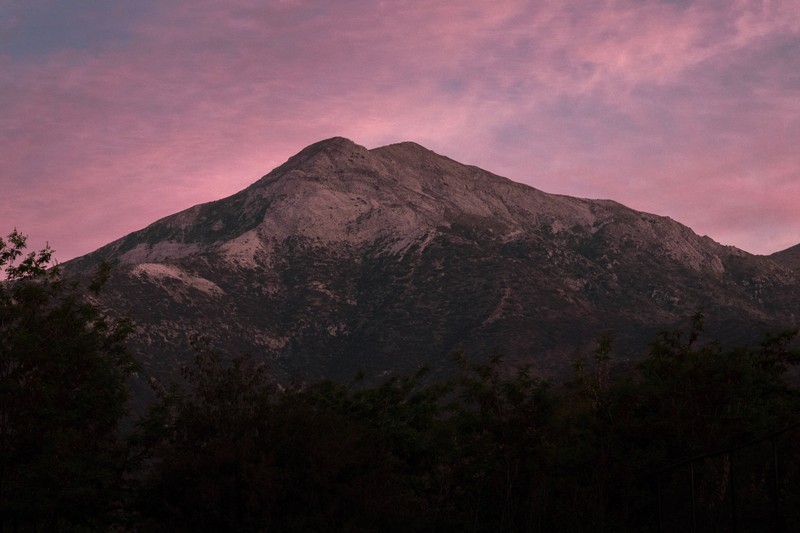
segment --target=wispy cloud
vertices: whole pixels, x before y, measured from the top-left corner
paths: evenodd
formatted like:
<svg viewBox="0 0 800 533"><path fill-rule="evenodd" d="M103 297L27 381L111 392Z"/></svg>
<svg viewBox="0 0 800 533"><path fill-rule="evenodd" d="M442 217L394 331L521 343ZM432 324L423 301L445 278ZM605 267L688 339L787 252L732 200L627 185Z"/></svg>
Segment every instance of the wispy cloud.
<svg viewBox="0 0 800 533"><path fill-rule="evenodd" d="M310 142L341 134L369 147L410 138L448 155L552 192L616 199L633 207L669 215L718 240L756 252L768 252L800 242L800 217L790 204L800 198L797 142L800 138L800 19L793 1L681 1L623 0L546 2L461 0L323 2L319 0L256 2L249 0L153 3L133 14L120 2L96 3L80 12L65 11L64 3L42 0L34 3L4 2L0 38L10 45L0 47L0 170L10 189L0 200L0 226L18 226L39 240L49 238L63 259L83 253L171 212L239 190ZM50 27L48 37L34 31Z"/></svg>

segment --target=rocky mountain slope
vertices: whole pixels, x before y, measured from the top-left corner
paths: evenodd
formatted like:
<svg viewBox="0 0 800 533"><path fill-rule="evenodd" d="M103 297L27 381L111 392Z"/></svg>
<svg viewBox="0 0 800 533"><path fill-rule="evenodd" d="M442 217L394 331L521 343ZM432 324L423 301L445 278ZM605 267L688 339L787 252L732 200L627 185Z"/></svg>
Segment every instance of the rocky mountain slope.
<svg viewBox="0 0 800 533"><path fill-rule="evenodd" d="M762 330L796 325L800 316L800 275L794 254L755 256L700 236L669 218L638 212L614 202L551 195L436 154L412 142L368 150L340 137L311 145L243 191L219 201L199 205L163 219L64 266L66 273L84 275L103 259L117 265L101 300L111 311L131 316L138 325L132 344L150 374L168 373L191 356L190 340L201 337L226 354L249 352L266 361L280 378L351 378L361 368L370 376L411 371L423 363L445 373L453 350L462 349L474 359L498 353L513 363L525 362L542 375L564 375L577 352L588 353L601 333L613 330L619 359L640 356L655 331L683 324L686 317L703 308L713 332L738 341Z"/></svg>
<svg viewBox="0 0 800 533"><path fill-rule="evenodd" d="M770 257L781 264L790 268L800 273L800 244L773 254Z"/></svg>

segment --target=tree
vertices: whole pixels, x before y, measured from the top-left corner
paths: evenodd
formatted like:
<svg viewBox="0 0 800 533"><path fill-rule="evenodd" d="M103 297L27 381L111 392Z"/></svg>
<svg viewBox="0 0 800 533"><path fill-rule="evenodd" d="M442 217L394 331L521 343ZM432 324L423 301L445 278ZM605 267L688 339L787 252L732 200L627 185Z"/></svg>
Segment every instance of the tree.
<svg viewBox="0 0 800 533"><path fill-rule="evenodd" d="M361 418L380 403L394 404L382 393L354 394L343 386L328 382L280 390L269 378L265 366L246 356L224 361L211 349L200 347L193 364L183 371L184 382L162 393L139 423L138 438L144 465L138 501L142 529L178 531L343 531L364 530L395 531L415 528L408 525L415 508L408 490L404 489L398 465L381 432L377 432Z"/></svg>
<svg viewBox="0 0 800 533"><path fill-rule="evenodd" d="M554 452L547 435L557 403L547 383L531 376L528 368L522 367L513 372L503 368L501 358L495 355L485 364L471 364L463 353L455 357L460 370L454 385L454 401L450 407L451 440L454 444L453 458L447 468L450 474L449 490L455 518L445 528L481 531L531 531L553 529L542 525L546 519L551 488L549 466Z"/></svg>
<svg viewBox="0 0 800 533"><path fill-rule="evenodd" d="M789 331L767 336L758 347L739 346L727 348L717 341L701 342L704 316L700 312L693 317L688 335L679 331L662 333L653 344L650 354L640 365L641 375L639 417L646 431L671 436L662 442L666 460L674 460L743 442L781 428L793 422L798 404L798 393L786 382L785 375L788 368L800 363L800 353L790 345L797 332Z"/></svg>
<svg viewBox="0 0 800 533"><path fill-rule="evenodd" d="M52 252L49 248L25 254L26 238L15 230L5 240L0 237L0 270L6 279L0 283L0 530L68 530L105 527L111 519L118 497L125 465L126 450L118 431L118 423L126 412L127 390L126 380L136 366L123 345L131 325L126 321L107 318L79 285L62 278L58 268L50 267ZM103 267L89 286L90 291L97 292L108 267Z"/></svg>

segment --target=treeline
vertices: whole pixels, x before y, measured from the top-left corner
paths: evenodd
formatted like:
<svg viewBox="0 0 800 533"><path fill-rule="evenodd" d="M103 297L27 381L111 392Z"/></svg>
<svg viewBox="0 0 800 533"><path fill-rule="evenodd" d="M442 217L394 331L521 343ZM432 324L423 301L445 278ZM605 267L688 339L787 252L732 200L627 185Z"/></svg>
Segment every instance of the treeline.
<svg viewBox="0 0 800 533"><path fill-rule="evenodd" d="M225 362L209 347L200 347L178 383L159 389L150 407L122 430L130 375L139 369L123 348L130 324L107 319L84 295L85 291L48 270L49 251L23 255L24 239L16 233L0 241L0 264L8 279L0 289L0 531L650 531L729 530L735 519L738 531L769 531L800 519L800 442L792 432L742 448L738 446L771 434L799 420L800 395L787 381L787 372L800 361L793 333L768 336L758 346L730 348L702 336L702 315L696 315L683 331L661 333L637 365L614 365L611 338L600 339L596 351L576 363L572 379L560 385L536 379L524 369L511 370L497 358L477 363L457 354L458 373L447 381L433 381L424 371L372 385L359 378L348 384L325 382L282 386L272 381L268 367L247 356ZM706 452L733 450L682 466L665 468ZM88 289L98 290L108 270L102 269Z"/></svg>

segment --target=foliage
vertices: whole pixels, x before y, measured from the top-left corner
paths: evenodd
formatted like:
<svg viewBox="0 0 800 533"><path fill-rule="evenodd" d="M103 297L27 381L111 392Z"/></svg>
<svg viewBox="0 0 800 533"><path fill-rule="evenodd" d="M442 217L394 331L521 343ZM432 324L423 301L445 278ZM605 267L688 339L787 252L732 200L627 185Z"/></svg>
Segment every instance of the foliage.
<svg viewBox="0 0 800 533"><path fill-rule="evenodd" d="M548 430L554 413L555 400L546 383L531 377L526 367L504 376L501 357L495 356L486 363L470 363L463 354L457 354L457 361L461 370L454 387L455 397L449 407L450 415L448 422L451 442L455 443L448 476L451 494L450 517L446 527L476 531L520 531L540 521L549 502L548 468L554 449Z"/></svg>
<svg viewBox="0 0 800 533"><path fill-rule="evenodd" d="M390 420L374 408L381 400L375 397L373 401L331 382L279 391L264 372L264 368L245 356L226 363L206 347L198 352L194 368L186 369L184 387L175 387L163 395L140 424L139 442L148 467L141 486L140 508L144 525L178 531L219 531L400 530L413 512L408 493L402 485L398 462L374 428Z"/></svg>
<svg viewBox="0 0 800 533"><path fill-rule="evenodd" d="M50 250L24 255L25 238L15 232L0 242L0 265L7 279L0 289L0 530L106 530L120 516L132 531L655 531L657 481L676 531L687 527L686 486L677 469L665 467L703 453L712 459L697 467L696 496L701 518L710 527L729 526L733 489L732 455L724 450L745 450L741 444L797 423L800 398L785 376L800 360L793 331L767 336L760 345L730 347L703 337L703 315L694 316L687 331L664 332L655 339L648 354L637 365L615 363L611 336L601 338L590 358L577 360L573 378L560 387L532 376L527 368L511 369L498 357L476 363L457 353L457 376L442 382L432 382L424 369L411 376L396 376L374 386L359 378L348 385L329 381L281 386L273 381L266 365L246 355L226 362L209 345L197 344L195 361L184 369L179 382L161 390L125 443L116 426L125 412L126 380L134 365L122 346L130 324L107 319L78 286L63 279L50 265ZM800 490L788 483L766 490L774 465L759 445L737 453L737 494L752 507L753 524L764 524L763 508L774 508L778 496L788 503L800 501ZM782 468L792 475L800 471L800 449L789 441L780 445ZM104 265L87 288L97 292L110 273ZM132 497L123 497L119 487L129 487Z"/></svg>
<svg viewBox="0 0 800 533"><path fill-rule="evenodd" d="M796 392L783 381L786 369L797 363L797 352L790 348L792 333L768 337L760 347L723 348L716 342L702 343L702 316L696 316L688 332L665 332L654 341L650 354L637 367L614 367L611 337L601 339L591 359L577 364L574 378L561 389L531 376L527 369L510 370L497 356L484 363L471 363L462 353L456 357L460 374L447 382L429 383L424 371L368 387L359 379L348 385L327 381L282 389L271 382L265 368L247 357L226 363L207 349L199 352L195 368L186 370L186 386L166 391L139 425L145 458L139 508L145 528L180 530L299 530L644 531L655 528L655 473L676 459L748 439L791 423L800 405ZM712 492L730 489L721 470L697 489L708 506L715 505ZM747 466L755 473L764 464L763 458Z"/></svg>
<svg viewBox="0 0 800 533"><path fill-rule="evenodd" d="M797 404L797 397L787 386L782 376L788 367L798 363L798 352L789 348L789 342L795 334L790 332L768 337L755 349L744 346L725 348L717 341L700 343L703 317L699 314L693 318L691 330L684 336L678 332L664 333L654 342L650 356L641 365L641 395L637 413L640 423L666 438L662 440L664 459L675 460L717 448L733 445L780 428L793 418Z"/></svg>
<svg viewBox="0 0 800 533"><path fill-rule="evenodd" d="M570 494L578 497L572 505L600 531L599 523L609 530L645 530L654 520L657 503L655 499L656 473L669 465L702 454L733 448L796 423L800 404L797 391L787 383L786 369L798 363L798 350L791 348L795 332L770 335L757 347L739 346L727 347L715 340L703 340L703 315L699 313L692 318L688 331L664 331L654 340L649 354L637 365L610 378L609 341L602 340L591 365L579 365L566 397L569 403L563 414L566 427L558 431L568 440L560 448L573 464L584 469L582 490L566 469ZM730 463L719 462L707 467L706 480L695 487L698 499L725 515L730 505L719 511L725 499L731 497ZM761 454L756 462L742 462L739 466L739 492L744 495L749 475L762 476L769 463L770 456ZM676 477L674 497L687 499L688 483Z"/></svg>
<svg viewBox="0 0 800 533"><path fill-rule="evenodd" d="M124 350L124 340L129 330L128 322L109 320L85 296L78 286L62 279L57 268L48 269L52 254L49 248L24 255L26 238L14 230L6 240L0 238L0 267L7 280L0 283L0 530L65 530L84 527L100 527L109 521L115 505L119 503L118 489L126 466L126 452L117 430L118 423L124 414L127 396L126 378L134 369L133 361Z"/></svg>

